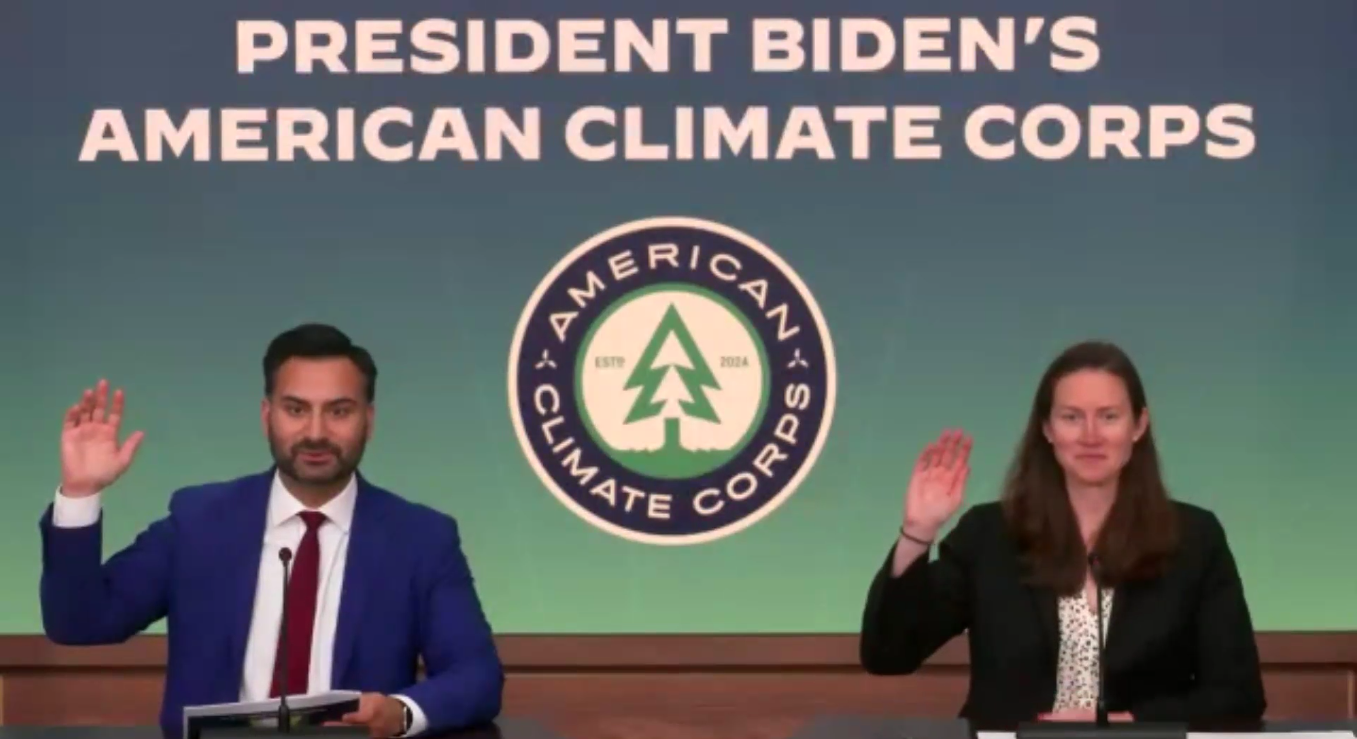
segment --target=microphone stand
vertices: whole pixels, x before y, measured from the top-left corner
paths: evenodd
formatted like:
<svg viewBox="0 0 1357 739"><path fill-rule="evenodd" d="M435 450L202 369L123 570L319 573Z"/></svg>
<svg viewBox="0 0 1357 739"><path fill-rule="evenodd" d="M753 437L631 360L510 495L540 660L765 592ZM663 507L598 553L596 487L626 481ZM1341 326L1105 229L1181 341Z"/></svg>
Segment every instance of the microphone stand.
<svg viewBox="0 0 1357 739"><path fill-rule="evenodd" d="M283 547L279 552L279 558L283 567L283 589L282 612L280 624L280 669L276 670L275 677L279 685L280 703L278 709L278 732L283 733L291 733L291 720L287 697L289 683L288 650L288 586L289 564L293 554L289 548Z"/></svg>
<svg viewBox="0 0 1357 739"><path fill-rule="evenodd" d="M1088 563L1094 583L1096 600L1098 673L1098 691L1094 722L1040 721L1019 722L1014 739L1187 739L1188 729L1186 722L1173 721L1161 722L1128 722L1110 723L1107 706L1106 667L1103 596L1104 573L1097 555L1090 552Z"/></svg>
<svg viewBox="0 0 1357 739"><path fill-rule="evenodd" d="M1100 728L1105 728L1109 726L1108 714L1106 700L1106 682L1104 620L1102 573L1099 559L1096 553L1089 553L1089 560L1090 569L1095 588L1097 630L1098 680L1098 689L1095 713L1095 723Z"/></svg>

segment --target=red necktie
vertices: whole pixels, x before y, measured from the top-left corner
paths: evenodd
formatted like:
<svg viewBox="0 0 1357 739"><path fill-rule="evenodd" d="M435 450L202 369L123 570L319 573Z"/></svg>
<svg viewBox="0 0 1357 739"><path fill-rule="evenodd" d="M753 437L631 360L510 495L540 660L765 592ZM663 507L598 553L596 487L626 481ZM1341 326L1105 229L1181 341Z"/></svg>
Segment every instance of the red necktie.
<svg viewBox="0 0 1357 739"><path fill-rule="evenodd" d="M325 514L314 511L306 511L299 514L306 526L306 531L296 551L286 592L288 615L285 642L280 634L270 697L280 696L279 683L284 647L286 651L288 676L287 695L307 694L313 629L317 603L320 555L317 530L326 519Z"/></svg>

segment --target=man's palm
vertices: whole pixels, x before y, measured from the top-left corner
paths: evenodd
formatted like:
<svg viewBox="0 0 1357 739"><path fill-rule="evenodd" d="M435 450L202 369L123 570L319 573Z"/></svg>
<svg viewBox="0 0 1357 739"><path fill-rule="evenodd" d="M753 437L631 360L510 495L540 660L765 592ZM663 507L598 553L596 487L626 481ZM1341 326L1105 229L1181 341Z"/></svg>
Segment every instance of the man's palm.
<svg viewBox="0 0 1357 739"><path fill-rule="evenodd" d="M62 488L64 494L74 497L81 497L94 494L116 481L130 465L144 434L138 430L119 444L118 435L122 418L124 397L121 390L115 391L110 405L108 394L108 383L101 379L94 390L85 390L83 398L69 409L65 416L61 440Z"/></svg>

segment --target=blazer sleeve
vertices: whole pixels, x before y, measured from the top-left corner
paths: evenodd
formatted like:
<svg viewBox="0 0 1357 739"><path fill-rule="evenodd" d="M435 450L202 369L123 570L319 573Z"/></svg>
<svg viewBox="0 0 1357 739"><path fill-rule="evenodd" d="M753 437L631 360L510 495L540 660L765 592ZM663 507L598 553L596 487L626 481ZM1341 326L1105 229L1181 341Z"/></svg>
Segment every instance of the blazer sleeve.
<svg viewBox="0 0 1357 739"><path fill-rule="evenodd" d="M467 559L462 551L456 522L443 517L436 547L429 553L430 574L422 596L420 634L421 649L427 677L401 693L416 704L427 720L427 731L434 733L484 724L493 721L501 711L505 678L491 629L481 607Z"/></svg>
<svg viewBox="0 0 1357 739"><path fill-rule="evenodd" d="M860 662L868 673L884 675L908 674L914 672L938 649L968 628L971 620L971 589L972 567L978 542L975 517L969 510L937 546L937 558L930 561L931 551L925 552L897 577L892 576L893 544L870 586L863 615L860 639Z"/></svg>
<svg viewBox="0 0 1357 739"><path fill-rule="evenodd" d="M1203 539L1208 542L1200 599L1196 607L1196 684L1187 694L1159 696L1132 706L1130 711L1136 720L1204 722L1259 720L1265 712L1266 701L1254 631L1242 584L1225 532L1214 514L1207 514Z"/></svg>
<svg viewBox="0 0 1357 739"><path fill-rule="evenodd" d="M41 519L42 569L40 580L40 602L45 635L54 643L66 645L102 645L120 643L144 630L167 614L169 585L176 534L175 503L172 497L169 515L151 524L128 546L103 562L102 512L96 524L74 528L60 528L53 524L53 506L49 505Z"/></svg>

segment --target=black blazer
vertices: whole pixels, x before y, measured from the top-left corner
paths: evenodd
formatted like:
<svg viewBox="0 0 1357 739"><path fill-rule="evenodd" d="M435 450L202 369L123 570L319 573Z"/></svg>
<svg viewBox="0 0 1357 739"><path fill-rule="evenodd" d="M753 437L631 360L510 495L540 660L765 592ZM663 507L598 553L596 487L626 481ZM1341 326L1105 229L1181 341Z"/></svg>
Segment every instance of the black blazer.
<svg viewBox="0 0 1357 739"><path fill-rule="evenodd" d="M967 631L971 666L969 692L960 716L984 723L1005 724L1030 720L1052 708L1055 696L1059 638L1057 598L1052 590L1022 583L1020 559L998 503L984 503L967 510L939 546L936 560L923 555L896 579L891 577L892 548L870 587L861 631L860 658L865 670L875 674L908 674L918 669L937 649L962 632ZM1202 723L1258 721L1267 707L1252 623L1235 563L1219 521L1210 511L1179 502L1181 545L1175 558L1160 578L1121 586L1114 593L1105 646L1106 701L1109 713L1129 711L1136 720L1169 720Z"/></svg>

